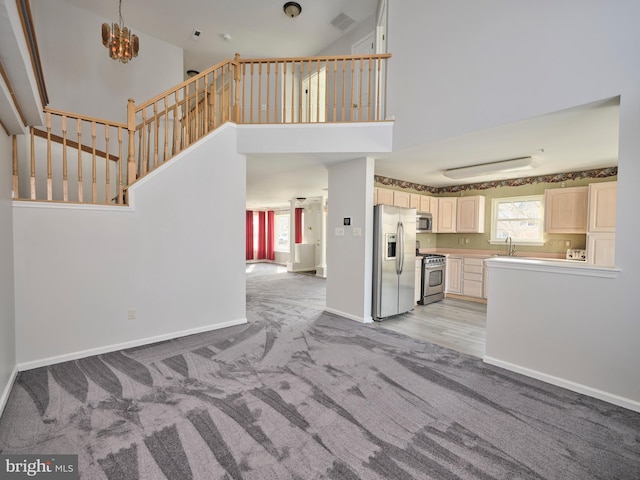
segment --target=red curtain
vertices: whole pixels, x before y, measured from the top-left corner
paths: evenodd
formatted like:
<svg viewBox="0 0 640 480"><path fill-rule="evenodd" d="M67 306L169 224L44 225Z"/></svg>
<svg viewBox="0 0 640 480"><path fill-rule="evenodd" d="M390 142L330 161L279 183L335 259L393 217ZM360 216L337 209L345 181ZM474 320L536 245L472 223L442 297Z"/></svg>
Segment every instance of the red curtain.
<svg viewBox="0 0 640 480"><path fill-rule="evenodd" d="M275 258L274 248L275 234L274 230L275 224L275 215L274 211L267 211L267 226L268 228L266 244L266 258L269 260L274 260Z"/></svg>
<svg viewBox="0 0 640 480"><path fill-rule="evenodd" d="M303 227L302 223L303 208L295 208L295 243L300 244L303 240L303 233L302 235Z"/></svg>
<svg viewBox="0 0 640 480"><path fill-rule="evenodd" d="M246 210L246 215L246 260L252 260L254 257L253 250L254 252L253 245L253 211Z"/></svg>
<svg viewBox="0 0 640 480"><path fill-rule="evenodd" d="M258 213L258 238L257 255L257 259L266 259L266 215L263 211Z"/></svg>

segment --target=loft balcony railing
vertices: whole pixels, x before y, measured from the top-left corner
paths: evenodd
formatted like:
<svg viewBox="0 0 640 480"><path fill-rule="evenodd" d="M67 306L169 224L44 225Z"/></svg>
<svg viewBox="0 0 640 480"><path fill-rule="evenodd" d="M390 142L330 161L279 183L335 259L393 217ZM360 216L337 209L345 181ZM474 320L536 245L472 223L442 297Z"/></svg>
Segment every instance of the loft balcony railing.
<svg viewBox="0 0 640 480"><path fill-rule="evenodd" d="M278 124L376 122L385 120L384 102L386 61L391 54L263 59L242 59L237 55L139 105L129 99L126 124L45 108L46 124L44 129L31 128L28 140L20 141L14 136L13 173L14 199L28 200L118 205L127 204L127 188L221 125L229 121L241 124Z"/></svg>

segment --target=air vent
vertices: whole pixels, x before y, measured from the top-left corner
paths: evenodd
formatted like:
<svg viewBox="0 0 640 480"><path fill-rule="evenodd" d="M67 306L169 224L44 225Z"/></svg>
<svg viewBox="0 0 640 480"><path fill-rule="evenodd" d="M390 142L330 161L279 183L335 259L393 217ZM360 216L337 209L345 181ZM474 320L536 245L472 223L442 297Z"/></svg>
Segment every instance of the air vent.
<svg viewBox="0 0 640 480"><path fill-rule="evenodd" d="M355 23L355 20L344 13L341 13L333 19L330 23L335 27L341 31L345 31L347 29L353 24Z"/></svg>

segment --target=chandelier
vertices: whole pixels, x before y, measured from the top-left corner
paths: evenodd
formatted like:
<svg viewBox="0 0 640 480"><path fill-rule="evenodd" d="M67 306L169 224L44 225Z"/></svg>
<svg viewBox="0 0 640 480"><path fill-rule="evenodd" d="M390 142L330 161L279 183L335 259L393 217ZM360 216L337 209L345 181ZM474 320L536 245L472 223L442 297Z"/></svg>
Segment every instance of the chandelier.
<svg viewBox="0 0 640 480"><path fill-rule="evenodd" d="M124 26L121 10L122 0L119 0L119 23L114 23L110 25L107 23L102 23L102 42L104 46L108 48L110 58L126 63L133 58L137 57L139 49L139 39L137 35L132 34L130 30Z"/></svg>

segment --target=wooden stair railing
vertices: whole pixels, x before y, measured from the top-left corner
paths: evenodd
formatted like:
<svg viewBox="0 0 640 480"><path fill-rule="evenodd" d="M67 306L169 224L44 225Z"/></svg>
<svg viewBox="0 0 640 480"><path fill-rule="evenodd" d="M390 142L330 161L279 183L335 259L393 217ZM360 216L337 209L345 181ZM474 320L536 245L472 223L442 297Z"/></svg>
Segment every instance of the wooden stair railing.
<svg viewBox="0 0 640 480"><path fill-rule="evenodd" d="M128 103L126 124L46 108L46 131L31 128L29 153L21 155L18 139L13 138L13 194L15 199L22 199L101 204L126 204L126 191L129 186L220 126L229 121L241 124L264 124L374 122L385 120L384 99L386 61L391 54L259 59L241 59L237 53L233 60L224 61L139 105L131 98ZM82 175L88 169L92 173L89 180ZM91 191L90 200L84 193L88 187ZM69 162L69 150L76 157Z"/></svg>

